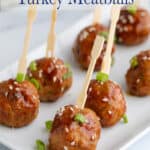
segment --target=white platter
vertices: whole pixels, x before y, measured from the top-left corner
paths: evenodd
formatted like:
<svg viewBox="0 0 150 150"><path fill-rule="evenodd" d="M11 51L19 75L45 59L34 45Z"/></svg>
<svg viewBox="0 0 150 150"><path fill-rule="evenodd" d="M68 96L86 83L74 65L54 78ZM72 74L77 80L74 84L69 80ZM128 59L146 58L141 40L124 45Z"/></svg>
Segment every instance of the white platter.
<svg viewBox="0 0 150 150"><path fill-rule="evenodd" d="M46 104L42 103L40 107L40 112L37 119L33 123L26 127L19 129L13 129L7 128L3 126L0 126L0 142L14 150L31 150L35 149L35 143L36 139L42 139L46 143L48 143L48 134L45 128L45 121L53 118L56 111L62 106L69 104L74 104L78 96L83 83L86 72L82 71L79 67L73 56L72 51L72 46L75 39L80 30L91 23L92 16L91 15L85 18L84 18L72 27L68 29L65 29L63 33L57 36L57 42L56 55L61 58L70 63L72 67L74 76L74 82L72 87L58 102ZM134 97L128 95L124 92L127 102L128 110L127 112L129 120L129 124L125 125L121 122L120 122L115 126L111 128L105 129L102 130L102 135L100 140L98 144L97 150L109 150L126 149L131 144L145 132L149 131L150 121L150 97L146 97L142 98ZM138 53L142 50L146 50L150 48L150 39L142 45L131 47L117 46L117 50L115 54L115 64L111 71L111 79L119 83L122 87L125 92L126 90L125 80L124 76L129 66L129 59L133 56ZM16 66L17 62L0 72L0 80L8 79L10 77L14 77L16 72ZM29 62L34 59L44 56L45 52L45 45L43 45L30 54L28 58ZM105 11L105 17L102 21L106 23L108 20L109 15L109 11Z"/></svg>

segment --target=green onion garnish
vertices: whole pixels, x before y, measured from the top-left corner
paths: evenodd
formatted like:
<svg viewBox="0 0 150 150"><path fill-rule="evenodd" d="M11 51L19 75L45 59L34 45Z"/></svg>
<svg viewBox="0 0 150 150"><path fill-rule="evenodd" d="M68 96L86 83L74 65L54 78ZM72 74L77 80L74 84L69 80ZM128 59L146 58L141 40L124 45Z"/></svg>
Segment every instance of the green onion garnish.
<svg viewBox="0 0 150 150"><path fill-rule="evenodd" d="M78 122L79 123L83 123L81 124L85 123L86 119L87 118L83 117L85 116L79 113L77 115L76 113L74 120Z"/></svg>
<svg viewBox="0 0 150 150"><path fill-rule="evenodd" d="M31 71L36 71L37 69L37 65L35 61L32 61L29 67Z"/></svg>
<svg viewBox="0 0 150 150"><path fill-rule="evenodd" d="M32 78L30 81L33 85L34 83L34 85L38 90L40 88L40 84L39 83L36 79Z"/></svg>
<svg viewBox="0 0 150 150"><path fill-rule="evenodd" d="M131 67L134 68L138 66L138 60L136 56L134 56L130 61Z"/></svg>
<svg viewBox="0 0 150 150"><path fill-rule="evenodd" d="M128 118L126 114L124 114L122 118L123 118L124 123L127 124L128 122Z"/></svg>
<svg viewBox="0 0 150 150"><path fill-rule="evenodd" d="M101 31L99 35L105 38L106 42L107 41L109 36L109 32L105 31L102 31L102 33ZM115 44L117 40L117 39L115 35L114 40Z"/></svg>
<svg viewBox="0 0 150 150"><path fill-rule="evenodd" d="M136 5L129 5L127 8L127 9L129 13L134 15L136 13L137 9Z"/></svg>
<svg viewBox="0 0 150 150"><path fill-rule="evenodd" d="M25 75L25 80L31 81L30 80L30 79L28 75Z"/></svg>
<svg viewBox="0 0 150 150"><path fill-rule="evenodd" d="M71 77L72 77L72 72L68 72L63 75L63 80L65 80Z"/></svg>
<svg viewBox="0 0 150 150"><path fill-rule="evenodd" d="M18 73L16 79L16 81L20 83L24 81L25 79L25 75L22 73Z"/></svg>
<svg viewBox="0 0 150 150"><path fill-rule="evenodd" d="M106 31L102 31L101 33L100 31L100 36L102 36L106 39L104 40L108 40L109 33Z"/></svg>
<svg viewBox="0 0 150 150"><path fill-rule="evenodd" d="M51 131L52 127L53 121L49 120L50 121L46 121L45 124L47 130L50 131Z"/></svg>
<svg viewBox="0 0 150 150"><path fill-rule="evenodd" d="M96 77L96 81L97 80L101 82L105 82L109 80L109 75L105 73L101 72L98 72Z"/></svg>
<svg viewBox="0 0 150 150"><path fill-rule="evenodd" d="M65 65L68 70L68 72L63 75L63 80L65 80L71 77L72 77L72 73L71 68L69 64L65 64Z"/></svg>
<svg viewBox="0 0 150 150"><path fill-rule="evenodd" d="M46 146L45 146L44 142L38 139L37 141L36 139L36 149L39 150L46 150Z"/></svg>

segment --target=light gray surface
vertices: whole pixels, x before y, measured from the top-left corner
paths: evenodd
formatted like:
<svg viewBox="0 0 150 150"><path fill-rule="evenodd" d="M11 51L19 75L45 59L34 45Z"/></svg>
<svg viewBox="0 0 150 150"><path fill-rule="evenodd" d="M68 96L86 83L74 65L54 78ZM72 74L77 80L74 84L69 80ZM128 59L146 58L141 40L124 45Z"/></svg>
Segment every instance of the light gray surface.
<svg viewBox="0 0 150 150"><path fill-rule="evenodd" d="M26 18L26 14L25 10L21 10L21 9L16 8L11 10L0 13L0 53L1 51L0 58L0 70L2 70L7 66L10 64L19 57L22 49L22 45L24 37L25 29ZM30 49L30 51L44 43L46 41L49 28L49 20L50 14L48 10L40 10L38 14L38 17L33 29L32 38ZM76 11L60 11L58 15L57 33L59 33L63 31L67 28L68 28L76 22L78 21L78 19L82 17L88 13L87 11L78 11L74 10ZM140 140L133 145L131 146L130 150L148 150L150 146L150 134L146 135ZM0 150L5 150L7 149L0 145ZM66 41L67 43L67 38Z"/></svg>

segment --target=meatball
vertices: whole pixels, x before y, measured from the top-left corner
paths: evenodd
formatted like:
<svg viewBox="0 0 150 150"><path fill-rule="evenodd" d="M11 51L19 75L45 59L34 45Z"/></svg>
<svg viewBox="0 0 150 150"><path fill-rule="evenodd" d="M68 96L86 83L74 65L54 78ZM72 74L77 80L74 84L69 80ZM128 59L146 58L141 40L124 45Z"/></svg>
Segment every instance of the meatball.
<svg viewBox="0 0 150 150"><path fill-rule="evenodd" d="M100 121L103 127L107 127L112 126L118 122L124 115L126 111L126 103L121 89L120 86L113 82L109 80L105 82L101 82L96 80L92 80L89 87L88 91L88 95L85 107L89 108L96 112L96 114L100 117Z"/></svg>
<svg viewBox="0 0 150 150"><path fill-rule="evenodd" d="M80 32L77 38L74 46L73 49L74 54L77 60L83 69L88 69L89 63L90 65L91 55L91 51L94 43L95 37L96 39L97 34L99 34L106 37L104 38L107 38L108 34L108 29L102 25L98 24L96 24L87 27ZM104 45L104 47L100 56L99 57L95 66L95 71L97 71L101 69L102 60L104 56L104 54L106 50L107 42L105 42ZM113 46L112 53L115 51L115 46Z"/></svg>
<svg viewBox="0 0 150 150"><path fill-rule="evenodd" d="M116 35L118 43L126 45L135 45L139 44L143 42L147 39L148 39L150 32L150 15L148 11L144 9L140 8L139 8L134 12L131 11L129 7L124 7L121 11L120 17L118 23L117 22Z"/></svg>
<svg viewBox="0 0 150 150"><path fill-rule="evenodd" d="M52 129L50 134L49 143L49 150L96 150L97 143L100 137L101 129L100 122L99 124L99 119L94 112L89 109L81 109L76 106L65 106L65 107L60 109L60 110L56 115L53 124Z"/></svg>
<svg viewBox="0 0 150 150"><path fill-rule="evenodd" d="M131 65L128 71L127 72L126 77L126 81L130 94L137 96L146 96L150 95L150 50L146 50L148 51L144 51L139 54L131 59Z"/></svg>
<svg viewBox="0 0 150 150"><path fill-rule="evenodd" d="M9 79L11 80L1 82L0 85L0 124L7 125L5 126L13 127L17 128L25 126L32 122L37 116L39 109L39 104L40 102L37 90L36 89L30 82L26 81L19 83L12 79Z"/></svg>
<svg viewBox="0 0 150 150"><path fill-rule="evenodd" d="M29 68L28 69L27 76L29 80L35 82L36 80L36 86L38 83L38 90L40 98L40 100L44 102L48 101L53 102L51 101L55 101L60 97L71 87L72 83L72 73L70 67L66 64L60 59L56 58L44 58L36 60L35 61L31 63ZM31 67L33 66L33 63L35 67Z"/></svg>

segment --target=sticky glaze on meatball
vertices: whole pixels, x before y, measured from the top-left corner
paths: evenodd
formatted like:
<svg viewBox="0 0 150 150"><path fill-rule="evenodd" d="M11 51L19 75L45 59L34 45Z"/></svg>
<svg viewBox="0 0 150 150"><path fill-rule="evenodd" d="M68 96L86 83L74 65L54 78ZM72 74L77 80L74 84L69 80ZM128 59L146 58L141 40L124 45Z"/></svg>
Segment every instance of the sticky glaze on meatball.
<svg viewBox="0 0 150 150"><path fill-rule="evenodd" d="M79 109L78 107L74 106L64 106L66 107L60 109L56 115L54 120L53 125L50 136L49 141L49 150L96 150L97 143L100 137L101 129L100 122L99 124L99 119L94 112L89 109ZM78 118L81 121L85 121L81 123L81 122L78 122Z"/></svg>
<svg viewBox="0 0 150 150"><path fill-rule="evenodd" d="M38 113L39 109L39 102L40 104L38 93L36 89L31 83L27 81L23 81L22 83L19 83L12 79L9 79L11 80L1 82L0 85L0 124L7 125L5 126L13 127L17 128L25 126L32 122L36 117Z"/></svg>
<svg viewBox="0 0 150 150"><path fill-rule="evenodd" d="M117 24L116 35L118 43L128 45L136 45L141 43L148 39L150 32L150 15L148 11L144 9L140 8L139 8L134 12L131 11L129 7L124 7L121 11L120 17L118 22Z"/></svg>
<svg viewBox="0 0 150 150"><path fill-rule="evenodd" d="M85 107L89 108L96 112L97 116L101 117L100 118L100 121L103 127L109 127L114 125L122 118L126 111L126 103L121 89L120 86L113 82L109 80L105 82L100 82L96 80L92 80L89 87L88 91L88 95Z"/></svg>
<svg viewBox="0 0 150 150"><path fill-rule="evenodd" d="M91 53L94 42L95 39L97 34L99 34L103 36L107 36L108 32L108 29L102 25L98 24L96 24L87 27L81 31L77 37L76 41L75 42L75 46L74 44L73 51L75 56L77 60L83 69L88 69L88 67L90 63L91 57ZM95 67L95 71L96 71L100 70L103 57L106 50L107 42L105 42L104 45L104 47L101 54L98 59ZM113 54L115 50L115 46L113 46L112 52Z"/></svg>
<svg viewBox="0 0 150 150"><path fill-rule="evenodd" d="M62 61L61 59L55 58L43 58L35 61L34 62L34 63L36 67L32 67L33 61L31 64L29 68L28 67L28 71L27 75L30 81L36 81L37 84L38 82L38 91L40 96L40 100L44 102L48 101L53 102L51 101L55 101L59 98L71 87L72 83L72 73L69 66Z"/></svg>
<svg viewBox="0 0 150 150"><path fill-rule="evenodd" d="M131 65L128 71L127 72L126 77L126 81L130 94L137 96L146 96L150 95L150 50L148 50L140 53L131 59Z"/></svg>

